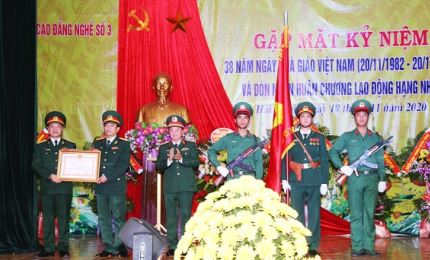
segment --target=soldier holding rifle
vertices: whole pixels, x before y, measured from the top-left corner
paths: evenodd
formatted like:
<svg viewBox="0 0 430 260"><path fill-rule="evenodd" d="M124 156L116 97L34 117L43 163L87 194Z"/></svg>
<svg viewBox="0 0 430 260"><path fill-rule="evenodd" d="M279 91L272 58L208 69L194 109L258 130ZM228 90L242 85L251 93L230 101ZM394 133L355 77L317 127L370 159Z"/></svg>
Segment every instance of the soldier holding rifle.
<svg viewBox="0 0 430 260"><path fill-rule="evenodd" d="M369 148L381 141L380 137L368 128L369 115L372 111L372 106L368 100L361 99L354 102L351 108L351 112L354 116L356 127L353 131L347 132L341 135L329 152L329 156L335 167L339 168L341 172L349 177L347 181L348 187L348 199L351 215L351 222L350 220L351 232L352 256L358 256L367 255L374 256L381 255L374 250L375 231L374 216L378 191L383 193L386 188L383 150L380 149L369 157L367 161L354 170L351 166L343 165L339 155L346 149L351 163L360 158Z"/></svg>
<svg viewBox="0 0 430 260"><path fill-rule="evenodd" d="M294 145L289 151L287 156L282 161L282 185L284 192L291 190L291 205L298 213L298 220L304 225L306 225L305 216L305 205L307 205L308 216L307 227L312 233L312 237L308 237L309 249L308 255L313 256L317 255L320 241L320 204L321 206L320 194L325 195L328 190L327 184L328 182L328 157L325 138L322 134L311 130L312 121L316 111L315 106L309 102L302 102L295 108L295 113L299 121L300 130L294 133L295 138ZM291 174L287 174L287 164L289 169Z"/></svg>
<svg viewBox="0 0 430 260"><path fill-rule="evenodd" d="M238 128L237 131L226 135L216 142L208 151L208 156L211 163L216 167L218 172L223 176L227 178L227 180L240 177L243 175L251 175L258 179L261 179L263 175L263 166L261 149L257 149L253 154L245 158L242 162L242 166L235 167L231 172L217 160L217 152L222 150L227 149L227 164L233 160L244 151L250 147L260 142L259 138L249 132L248 127L253 110L250 104L245 102L238 102L233 109L233 113L235 118L235 122Z"/></svg>

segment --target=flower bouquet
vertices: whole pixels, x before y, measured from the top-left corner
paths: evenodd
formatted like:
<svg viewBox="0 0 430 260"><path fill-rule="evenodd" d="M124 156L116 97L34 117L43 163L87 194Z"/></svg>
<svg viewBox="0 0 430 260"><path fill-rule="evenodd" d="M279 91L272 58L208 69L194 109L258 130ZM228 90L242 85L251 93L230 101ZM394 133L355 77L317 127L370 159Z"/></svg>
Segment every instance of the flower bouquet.
<svg viewBox="0 0 430 260"><path fill-rule="evenodd" d="M171 140L168 129L165 125L154 123L146 124L148 123L137 122L134 129L132 129L126 132L125 136L130 142L131 149L135 154L139 151L147 154L151 154L155 150L163 143ZM195 126L187 124L183 131L183 136L185 140L190 141L196 142L198 139L198 132Z"/></svg>
<svg viewBox="0 0 430 260"><path fill-rule="evenodd" d="M199 205L195 214L186 224L185 232L181 239L175 252L175 259L285 259L289 258L296 259L304 258L308 251L306 236L310 236L310 231L303 226L296 218L298 213L286 204L281 202L278 194L269 189L265 188L265 183L250 176L242 176L241 178L228 181L218 190L207 195L206 200Z"/></svg>

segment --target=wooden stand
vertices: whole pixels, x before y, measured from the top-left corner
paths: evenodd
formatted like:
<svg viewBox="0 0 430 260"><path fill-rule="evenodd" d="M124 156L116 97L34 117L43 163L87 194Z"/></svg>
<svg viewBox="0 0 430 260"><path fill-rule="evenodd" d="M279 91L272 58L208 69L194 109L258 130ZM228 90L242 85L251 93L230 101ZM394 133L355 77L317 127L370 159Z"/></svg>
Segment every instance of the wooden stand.
<svg viewBox="0 0 430 260"><path fill-rule="evenodd" d="M167 232L166 228L161 224L161 180L162 182L161 174L159 173L157 173L157 206L156 219L156 223L155 228L161 232L159 233Z"/></svg>

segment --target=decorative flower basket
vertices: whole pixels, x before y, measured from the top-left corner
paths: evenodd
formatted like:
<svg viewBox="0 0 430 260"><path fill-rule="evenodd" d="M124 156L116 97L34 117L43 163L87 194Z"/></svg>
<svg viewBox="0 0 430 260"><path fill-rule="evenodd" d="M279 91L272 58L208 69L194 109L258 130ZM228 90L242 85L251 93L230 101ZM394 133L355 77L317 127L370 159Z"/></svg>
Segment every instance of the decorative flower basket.
<svg viewBox="0 0 430 260"><path fill-rule="evenodd" d="M187 222L184 233L175 252L175 259L289 259L299 259L304 258L308 251L306 236L310 236L310 231L303 226L296 218L298 213L286 204L281 202L278 194L266 188L264 182L249 176L243 176L238 179L228 181L218 190L207 195L206 200L199 205L193 217Z"/></svg>

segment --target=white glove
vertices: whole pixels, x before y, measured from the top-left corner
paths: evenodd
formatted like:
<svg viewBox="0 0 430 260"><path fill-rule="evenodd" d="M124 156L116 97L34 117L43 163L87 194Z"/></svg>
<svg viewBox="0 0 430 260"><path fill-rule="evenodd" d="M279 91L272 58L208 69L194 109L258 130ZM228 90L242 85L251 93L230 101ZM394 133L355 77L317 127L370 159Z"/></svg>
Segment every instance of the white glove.
<svg viewBox="0 0 430 260"><path fill-rule="evenodd" d="M328 191L328 188L327 184L321 184L320 189L320 194L324 196L325 195L326 195Z"/></svg>
<svg viewBox="0 0 430 260"><path fill-rule="evenodd" d="M285 193L288 191L286 190L291 190L291 186L289 184L287 180L282 180L282 188Z"/></svg>
<svg viewBox="0 0 430 260"><path fill-rule="evenodd" d="M229 171L226 167L222 166L219 166L216 168L219 173L224 177L226 177L229 173Z"/></svg>
<svg viewBox="0 0 430 260"><path fill-rule="evenodd" d="M340 169L341 172L347 176L348 176L352 175L353 171L353 169L349 166L345 165L347 166L342 166Z"/></svg>
<svg viewBox="0 0 430 260"><path fill-rule="evenodd" d="M385 181L382 181L378 183L378 192L381 193L382 193L386 190L387 186Z"/></svg>

